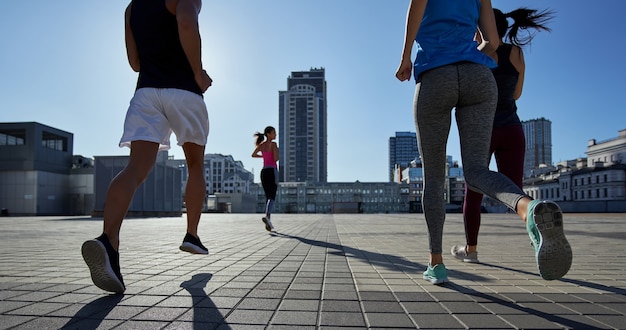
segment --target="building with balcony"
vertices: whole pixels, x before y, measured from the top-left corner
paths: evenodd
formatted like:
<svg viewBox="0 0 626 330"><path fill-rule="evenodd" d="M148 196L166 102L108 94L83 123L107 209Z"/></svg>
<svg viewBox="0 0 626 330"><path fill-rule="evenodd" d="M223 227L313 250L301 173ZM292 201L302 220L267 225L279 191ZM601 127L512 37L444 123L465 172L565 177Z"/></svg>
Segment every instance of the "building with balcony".
<svg viewBox="0 0 626 330"><path fill-rule="evenodd" d="M279 91L279 126L278 130L279 158L279 182L327 182L327 92L324 68L313 68L308 71L294 71L287 79L287 91Z"/></svg>
<svg viewBox="0 0 626 330"><path fill-rule="evenodd" d="M538 168L542 165L552 165L552 150L551 127L551 121L544 118L539 118L526 121L522 121L522 126L524 131L526 143L526 148L524 168L524 177L528 177L533 175L532 170Z"/></svg>
<svg viewBox="0 0 626 330"><path fill-rule="evenodd" d="M395 181L400 183L401 179L397 174L402 172L402 171L410 166L411 162L419 159L419 154L416 133L414 132L396 132L394 136L389 138L389 181L391 182Z"/></svg>
<svg viewBox="0 0 626 330"><path fill-rule="evenodd" d="M463 169L459 166L458 162L453 160L451 156L447 156L446 165L446 178L444 183L445 189L443 198L446 203L446 207L449 212L460 212L463 203L465 192L465 182ZM409 193L408 197L409 207L411 212L422 212L422 208L423 176L423 169L420 160L415 160L410 163L410 166L402 171L402 182L408 184Z"/></svg>
<svg viewBox="0 0 626 330"><path fill-rule="evenodd" d="M206 154L204 158L204 166L206 189L206 195L209 200L204 210L212 212L230 212L234 213L255 212L255 196L251 195L251 187L254 183L254 174L246 169L241 161L235 160L231 155L213 154ZM166 162L171 166L176 167L181 169L181 192L184 201L185 188L187 180L187 174L186 161L183 159L174 159L170 157Z"/></svg>

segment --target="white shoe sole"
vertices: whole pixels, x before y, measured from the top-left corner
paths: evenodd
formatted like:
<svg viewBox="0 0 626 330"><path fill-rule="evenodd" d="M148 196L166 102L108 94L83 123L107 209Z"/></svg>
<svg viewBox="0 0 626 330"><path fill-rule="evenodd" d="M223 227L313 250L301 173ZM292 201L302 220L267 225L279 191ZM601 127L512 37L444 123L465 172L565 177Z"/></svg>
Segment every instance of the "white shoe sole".
<svg viewBox="0 0 626 330"><path fill-rule="evenodd" d="M193 244L187 242L183 242L179 248L180 248L180 250L194 254L202 254L207 255L208 253L208 251L200 248Z"/></svg>
<svg viewBox="0 0 626 330"><path fill-rule="evenodd" d="M441 284L448 283L449 281L449 279L447 277L442 279L439 279L431 277L423 277L423 278L431 283L436 285Z"/></svg>
<svg viewBox="0 0 626 330"><path fill-rule="evenodd" d="M478 259L476 258L468 258L466 254L463 252L465 254L457 254L458 248L456 245L452 247L451 251L451 255L455 257L456 259L461 260L466 263L480 263Z"/></svg>

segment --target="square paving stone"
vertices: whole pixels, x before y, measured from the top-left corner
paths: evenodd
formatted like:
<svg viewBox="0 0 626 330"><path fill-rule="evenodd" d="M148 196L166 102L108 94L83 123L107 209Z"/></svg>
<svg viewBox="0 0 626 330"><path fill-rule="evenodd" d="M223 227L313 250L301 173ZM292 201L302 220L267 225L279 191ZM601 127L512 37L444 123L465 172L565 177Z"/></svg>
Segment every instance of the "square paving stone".
<svg viewBox="0 0 626 330"><path fill-rule="evenodd" d="M409 314L448 314L449 312L445 309L443 307L440 303L432 302L403 302L401 303Z"/></svg>
<svg viewBox="0 0 626 330"><path fill-rule="evenodd" d="M330 291L325 290L322 294L323 294L323 299L326 300L358 300L358 298L356 290L354 291Z"/></svg>
<svg viewBox="0 0 626 330"><path fill-rule="evenodd" d="M368 312L364 314L370 326L376 328L376 327L395 328L414 328L414 325L408 315L401 313L372 313Z"/></svg>
<svg viewBox="0 0 626 330"><path fill-rule="evenodd" d="M325 327L328 326L354 327L365 327L365 321L363 317L363 314L359 313L337 312L322 312L321 314L320 325Z"/></svg>
<svg viewBox="0 0 626 330"><path fill-rule="evenodd" d="M465 327L455 319L453 315L449 314L410 314L416 324L421 328L428 329L465 329Z"/></svg>
<svg viewBox="0 0 626 330"><path fill-rule="evenodd" d="M224 315L229 311L226 310L211 308L194 307L183 314L177 320L185 321L189 321L203 323L213 323L218 324L224 322Z"/></svg>
<svg viewBox="0 0 626 330"><path fill-rule="evenodd" d="M230 324L242 324L261 325L268 324L274 312L272 311L264 311L246 310L242 310L236 309L231 314L226 317L226 322Z"/></svg>
<svg viewBox="0 0 626 330"><path fill-rule="evenodd" d="M37 303L30 304L22 307L18 308L6 313L6 314L17 315L45 315L52 312L68 306L70 304L37 302Z"/></svg>
<svg viewBox="0 0 626 330"><path fill-rule="evenodd" d="M499 329L508 328L511 326L505 322L497 316L492 314L455 314L462 322L472 329L488 329L486 328L495 329Z"/></svg>
<svg viewBox="0 0 626 330"><path fill-rule="evenodd" d="M254 298L245 298L237 305L237 309L244 309L267 310L276 310L281 301L280 299L276 299Z"/></svg>
<svg viewBox="0 0 626 330"><path fill-rule="evenodd" d="M307 326L307 325L312 326L316 325L317 321L317 312L297 311L277 311L272 320L272 324L288 325L292 325Z"/></svg>
<svg viewBox="0 0 626 330"><path fill-rule="evenodd" d="M323 300L322 303L322 312L361 312L361 304L357 301L347 300Z"/></svg>
<svg viewBox="0 0 626 330"><path fill-rule="evenodd" d="M25 323L21 324L13 329L19 330L32 329L60 329L62 328L71 321L71 318L45 317L41 317L34 319Z"/></svg>
<svg viewBox="0 0 626 330"><path fill-rule="evenodd" d="M519 314L515 315L499 315L508 322L512 324L516 327L522 329L561 329L564 327L554 322L557 321L558 323L558 320L568 322L562 319L557 316L543 317L535 315L527 315L529 314L522 315ZM576 329L585 329L583 328L573 327Z"/></svg>
<svg viewBox="0 0 626 330"><path fill-rule="evenodd" d="M321 291L303 290L289 290L284 298L289 299L306 299L304 300L313 299L320 299L321 297Z"/></svg>
<svg viewBox="0 0 626 330"><path fill-rule="evenodd" d="M314 300L292 299L284 299L281 303L279 309L289 311L319 311L319 304L320 304L319 300Z"/></svg>
<svg viewBox="0 0 626 330"><path fill-rule="evenodd" d="M405 313L402 307L399 302L382 301L362 301L365 313Z"/></svg>
<svg viewBox="0 0 626 330"><path fill-rule="evenodd" d="M189 308L171 307L153 307L144 311L133 317L134 320L164 321L173 321L177 319L181 315L190 309Z"/></svg>

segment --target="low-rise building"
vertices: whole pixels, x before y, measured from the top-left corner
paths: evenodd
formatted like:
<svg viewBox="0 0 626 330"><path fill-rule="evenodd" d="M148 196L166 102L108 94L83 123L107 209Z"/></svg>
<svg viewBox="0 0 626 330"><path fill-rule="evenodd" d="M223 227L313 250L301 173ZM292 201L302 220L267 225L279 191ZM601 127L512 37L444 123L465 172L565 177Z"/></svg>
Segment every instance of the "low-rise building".
<svg viewBox="0 0 626 330"><path fill-rule="evenodd" d="M14 123L0 123L0 208L3 215L63 215L73 213L70 209L70 176L73 164L73 134L65 131L35 122L18 122Z"/></svg>
<svg viewBox="0 0 626 330"><path fill-rule="evenodd" d="M159 152L156 162L145 181L139 186L134 195L127 213L128 217L137 217L182 216L183 200L181 192L181 169L167 164L167 152ZM127 165L130 156L95 156L94 184L95 202L93 216L102 216L109 186L114 177Z"/></svg>
<svg viewBox="0 0 626 330"><path fill-rule="evenodd" d="M279 183L275 208L275 213L405 213L409 211L408 200L409 190L407 184L390 182L357 182L331 182L321 183L299 182L283 182ZM257 197L256 212L264 212L266 199L262 187L256 183L253 190Z"/></svg>

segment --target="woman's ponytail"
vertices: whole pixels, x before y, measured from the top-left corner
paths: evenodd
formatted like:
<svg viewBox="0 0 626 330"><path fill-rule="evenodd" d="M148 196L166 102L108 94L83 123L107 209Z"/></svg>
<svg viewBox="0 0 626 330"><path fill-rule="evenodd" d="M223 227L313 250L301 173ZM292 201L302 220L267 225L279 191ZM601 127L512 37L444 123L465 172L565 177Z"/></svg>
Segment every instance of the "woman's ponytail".
<svg viewBox="0 0 626 330"><path fill-rule="evenodd" d="M257 132L253 135L256 137L256 141L255 143L257 146L263 142L265 138L264 134L259 132Z"/></svg>
<svg viewBox="0 0 626 330"><path fill-rule="evenodd" d="M549 31L552 31L545 24L554 18L554 12L549 10L544 10L540 12L537 10L522 7L505 14L501 11L497 9L493 9L498 32L500 38L505 39L512 44L521 47L529 44L534 37L534 33L530 32L529 29ZM509 26L507 18L511 18L513 20L513 24ZM520 35L521 31L519 30L525 30L525 35Z"/></svg>

